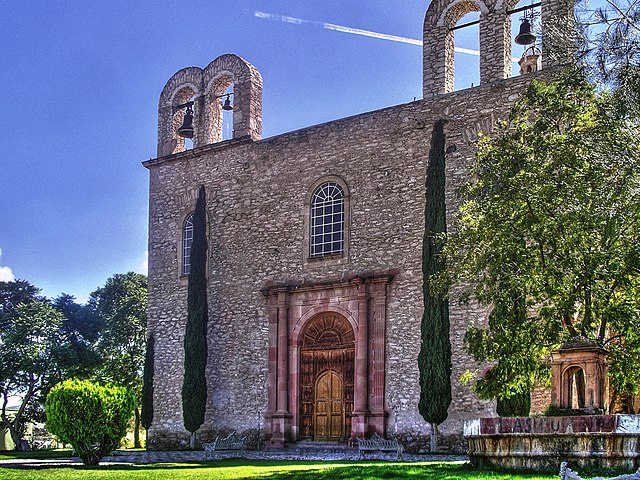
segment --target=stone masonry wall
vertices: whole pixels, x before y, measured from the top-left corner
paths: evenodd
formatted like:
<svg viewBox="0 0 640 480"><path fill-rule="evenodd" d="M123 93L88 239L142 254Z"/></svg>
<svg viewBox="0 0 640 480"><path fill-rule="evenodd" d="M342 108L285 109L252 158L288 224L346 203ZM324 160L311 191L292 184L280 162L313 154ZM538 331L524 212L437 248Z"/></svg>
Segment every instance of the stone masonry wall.
<svg viewBox="0 0 640 480"><path fill-rule="evenodd" d="M439 117L450 120L445 127L447 145L456 147L446 158L448 221L451 229L452 216L458 204L454 191L467 178L478 132L489 132L497 119L501 118L533 76L529 75L376 111L258 141L235 139L144 162L150 172L149 274L149 328L155 336L154 421L149 433L149 449L185 448L189 437L182 425L181 395L184 329L186 318L186 278L180 275L181 231L186 216L193 210L198 185L206 185L209 238L209 359L207 368L209 397L205 423L198 433L198 442L209 440L221 431L251 432L256 438L264 427L267 398L268 320L265 299L260 290L269 282L338 280L349 275L398 269L388 293L386 345L386 387L387 433L420 445L429 429L417 411L419 393L417 364L422 308L421 248L423 231L425 173L433 124ZM344 257L309 261L305 233L305 200L314 184L327 176L339 176L349 188L349 244ZM454 291L450 311L453 356L453 399L448 420L441 426L444 435L460 435L464 420L492 414L495 406L478 400L468 387L459 383L460 374L475 366L461 348L467 324L485 322L486 313L479 305L461 305Z"/></svg>

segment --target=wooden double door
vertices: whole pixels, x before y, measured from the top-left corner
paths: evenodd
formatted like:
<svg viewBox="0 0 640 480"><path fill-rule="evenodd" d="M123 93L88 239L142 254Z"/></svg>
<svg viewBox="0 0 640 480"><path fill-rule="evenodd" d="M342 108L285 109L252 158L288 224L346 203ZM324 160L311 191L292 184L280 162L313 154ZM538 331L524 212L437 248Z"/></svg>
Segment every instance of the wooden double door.
<svg viewBox="0 0 640 480"><path fill-rule="evenodd" d="M351 435L351 420L353 409L353 349L333 349L331 350L317 350L302 352L301 359L301 438L319 441L344 441Z"/></svg>
<svg viewBox="0 0 640 480"><path fill-rule="evenodd" d="M310 320L303 330L300 354L300 438L320 441L345 441L351 434L351 424L354 402L354 332L347 320L340 315L328 312L319 315Z"/></svg>

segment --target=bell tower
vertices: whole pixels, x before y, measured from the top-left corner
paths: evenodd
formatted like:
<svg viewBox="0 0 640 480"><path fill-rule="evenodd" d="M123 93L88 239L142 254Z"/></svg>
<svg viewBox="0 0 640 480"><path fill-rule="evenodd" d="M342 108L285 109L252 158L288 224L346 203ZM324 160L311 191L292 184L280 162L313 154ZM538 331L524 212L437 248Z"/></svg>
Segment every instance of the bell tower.
<svg viewBox="0 0 640 480"><path fill-rule="evenodd" d="M453 91L454 83L454 32L456 24L465 14L472 12L480 12L479 28L480 84L484 85L512 77L511 16L519 0L432 0L426 13L424 22L423 63L423 95L425 99ZM543 56L535 59L535 67L546 68L569 63L572 58L571 36L569 33L574 27L573 4L572 0L540 0L542 27L542 44ZM534 65L526 65L533 70Z"/></svg>
<svg viewBox="0 0 640 480"><path fill-rule="evenodd" d="M166 84L160 96L158 111L158 157L174 154L185 150L185 136L192 139L194 148L222 141L223 111L228 110L232 112L232 139L248 137L255 141L261 139L262 115L262 77L255 67L237 55L224 54L214 60L204 69L197 67L187 67L175 73Z"/></svg>

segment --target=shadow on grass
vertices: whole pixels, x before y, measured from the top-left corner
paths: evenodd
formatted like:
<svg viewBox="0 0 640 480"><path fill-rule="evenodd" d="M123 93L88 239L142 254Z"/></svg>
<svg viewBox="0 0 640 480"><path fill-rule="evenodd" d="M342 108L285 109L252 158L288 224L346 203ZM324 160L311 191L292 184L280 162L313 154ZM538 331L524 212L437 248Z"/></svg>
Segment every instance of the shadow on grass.
<svg viewBox="0 0 640 480"><path fill-rule="evenodd" d="M128 471L139 471L143 469L173 470L182 469L199 469L204 468L209 469L243 467L281 467L285 468L289 466L314 466L318 469L337 467L348 467L355 466L366 468L389 465L406 466L411 464L382 461L360 461L338 460L327 461L317 460L268 460L256 459L228 458L224 459L205 461L187 461L179 463L163 463L165 462L142 464L102 464L95 466L91 466L72 464L66 465L57 463L45 464L35 464L11 465L11 468L42 470L57 468L63 468L73 470ZM125 456L123 462L127 460Z"/></svg>
<svg viewBox="0 0 640 480"><path fill-rule="evenodd" d="M411 463L380 461L309 461L253 460L237 458L239 459L224 459L206 462L170 463L162 463L139 465L62 466L65 471L92 472L113 472L119 478L126 478L126 472L144 472L146 476L157 478L182 478L181 471L191 471L197 479L197 471L208 470L212 471L210 477L216 478L215 470L225 468L255 467L259 469L274 468L278 471L264 471L248 477L244 476L236 478L249 478L295 480L363 480L426 479L430 478L447 480L483 479L487 480L532 479L549 480L557 477L532 474L518 474L474 469L469 463L437 462ZM39 470L46 470L50 468L61 468L61 466L32 466L25 465L24 469ZM288 466L294 469L287 470ZM119 475L124 473L125 477Z"/></svg>
<svg viewBox="0 0 640 480"><path fill-rule="evenodd" d="M403 464L383 464L339 467L308 471L275 472L271 475L267 474L261 477L266 479L299 480L346 480L423 479L432 478L442 480L480 479L493 480L505 480L517 478L522 479L555 479L555 476L541 476L537 474L524 474L504 473L474 469L470 464L448 463L434 463L413 465Z"/></svg>
<svg viewBox="0 0 640 480"><path fill-rule="evenodd" d="M36 460L67 458L71 457L72 449L44 449L42 450L35 450L26 452L22 451L0 451L0 460L7 460L34 459Z"/></svg>

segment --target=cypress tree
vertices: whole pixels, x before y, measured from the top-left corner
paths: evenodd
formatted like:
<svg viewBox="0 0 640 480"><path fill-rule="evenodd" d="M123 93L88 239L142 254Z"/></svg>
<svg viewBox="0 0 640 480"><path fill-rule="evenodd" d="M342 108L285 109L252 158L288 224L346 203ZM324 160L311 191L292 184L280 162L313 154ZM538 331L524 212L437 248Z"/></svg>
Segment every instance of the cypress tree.
<svg viewBox="0 0 640 480"><path fill-rule="evenodd" d="M184 345L185 356L184 363L184 375L182 391L182 400L184 425L187 431L191 432L190 446L195 449L195 433L204 422L207 394L206 376L205 372L207 360L207 334L208 312L206 271L207 251L205 200L205 189L202 185L199 190L193 217L193 237L190 256L190 271L188 281L187 318Z"/></svg>
<svg viewBox="0 0 640 480"><path fill-rule="evenodd" d="M439 119L434 126L426 175L425 212L425 230L423 240L423 292L424 310L421 323L421 343L418 361L420 376L420 390L419 411L423 418L431 424L431 451L436 452L438 448L438 427L447 417L447 411L451 401L451 354L448 298L433 293L429 283L435 275L445 270L446 266L442 257L443 241L442 236L446 233L445 178L445 139L444 128L445 120Z"/></svg>
<svg viewBox="0 0 640 480"><path fill-rule="evenodd" d="M154 362L154 339L153 335L150 335L147 341L143 378L141 414L141 423L145 430L148 430L152 424L153 418L153 390Z"/></svg>

